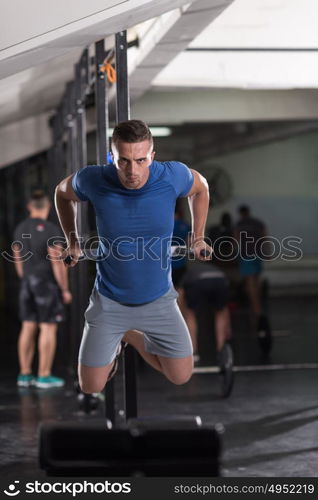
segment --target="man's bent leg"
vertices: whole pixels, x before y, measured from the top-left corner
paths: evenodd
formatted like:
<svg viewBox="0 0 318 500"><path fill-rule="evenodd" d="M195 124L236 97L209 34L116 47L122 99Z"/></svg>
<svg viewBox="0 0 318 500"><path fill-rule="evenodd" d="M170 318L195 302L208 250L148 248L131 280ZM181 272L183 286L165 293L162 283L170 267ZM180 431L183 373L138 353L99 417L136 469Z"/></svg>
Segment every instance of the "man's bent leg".
<svg viewBox="0 0 318 500"><path fill-rule="evenodd" d="M80 387L83 392L88 394L93 393L101 392L105 386L108 379L109 374L113 366L114 362L109 364L101 367L92 367L81 364L79 364L78 369L78 375Z"/></svg>
<svg viewBox="0 0 318 500"><path fill-rule="evenodd" d="M155 369L159 371L168 378L171 382L179 385L187 382L191 378L193 367L193 356L189 356L184 358L172 358L151 354L145 350L144 338L144 334L137 330L128 330L123 338L123 341L134 347L146 362L152 366Z"/></svg>
<svg viewBox="0 0 318 500"><path fill-rule="evenodd" d="M123 341L134 347L147 363L151 365L155 369L161 372L170 381L175 384L180 385L185 383L191 378L193 367L193 356L189 356L184 358L170 358L151 354L145 350L143 333L136 330L128 330L123 338ZM78 367L78 374L81 390L85 393L94 393L102 391L106 384L110 373L113 367L114 362L101 367L91 367L80 363Z"/></svg>
<svg viewBox="0 0 318 500"><path fill-rule="evenodd" d="M196 316L194 310L188 307L186 299L185 289L181 288L177 290L179 294L178 300L178 304L181 312L186 322L191 338L194 353L197 354L198 346L198 328Z"/></svg>
<svg viewBox="0 0 318 500"><path fill-rule="evenodd" d="M144 335L143 333L137 330L128 330L123 338L123 341L134 347L145 361L149 364L155 369L162 372L162 367L157 355L149 353L145 350Z"/></svg>
<svg viewBox="0 0 318 500"><path fill-rule="evenodd" d="M170 358L158 356L158 358L162 368L161 370L168 380L173 383L177 385L184 384L189 381L192 375L193 369L193 356L189 356L184 358Z"/></svg>

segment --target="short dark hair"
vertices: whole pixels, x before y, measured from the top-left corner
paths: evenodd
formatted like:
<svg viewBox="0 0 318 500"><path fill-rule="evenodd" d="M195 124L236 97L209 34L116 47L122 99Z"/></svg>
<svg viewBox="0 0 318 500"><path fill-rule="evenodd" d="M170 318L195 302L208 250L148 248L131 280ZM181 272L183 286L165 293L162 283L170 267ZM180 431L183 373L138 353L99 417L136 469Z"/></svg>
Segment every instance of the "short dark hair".
<svg viewBox="0 0 318 500"><path fill-rule="evenodd" d="M148 140L153 145L153 138L150 130L147 124L140 120L129 120L118 123L115 127L112 136L112 142L115 143L119 141L130 143L135 143L142 142Z"/></svg>
<svg viewBox="0 0 318 500"><path fill-rule="evenodd" d="M240 205L238 209L238 211L242 216L246 216L250 214L250 207L247 205Z"/></svg>
<svg viewBox="0 0 318 500"><path fill-rule="evenodd" d="M29 202L32 206L33 208L38 209L42 209L46 207L48 202L49 202L49 199L46 193L43 189L37 189L33 191L32 191Z"/></svg>

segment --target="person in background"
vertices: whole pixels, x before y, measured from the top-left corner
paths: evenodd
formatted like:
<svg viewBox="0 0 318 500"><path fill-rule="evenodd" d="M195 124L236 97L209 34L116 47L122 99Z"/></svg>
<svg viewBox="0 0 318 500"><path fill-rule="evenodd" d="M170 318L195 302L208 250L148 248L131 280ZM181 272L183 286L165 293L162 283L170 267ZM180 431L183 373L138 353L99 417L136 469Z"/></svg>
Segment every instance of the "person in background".
<svg viewBox="0 0 318 500"><path fill-rule="evenodd" d="M174 224L172 242L172 246L187 245L189 242L189 237L191 230L191 228L184 218L182 207L179 198L176 203L174 219ZM171 264L172 268L172 280L175 288L178 289L179 288L179 284L186 270L187 266L187 256L180 256L176 257L172 256Z"/></svg>
<svg viewBox="0 0 318 500"><path fill-rule="evenodd" d="M68 285L68 271L59 257L63 248L61 241L63 236L59 227L47 220L51 208L51 204L47 195L43 190L35 190L32 195L27 205L29 217L22 221L15 230L13 247L15 268L20 280L19 313L22 326L18 341L18 352L20 371L17 380L17 385L21 387L28 387L34 384L37 388L44 389L55 387L60 387L64 385L64 379L53 376L51 372L56 349L56 337L58 324L65 318L64 304L68 304L73 300ZM39 358L37 378L32 373L32 365L35 351L36 335L39 327L38 348Z"/></svg>
<svg viewBox="0 0 318 500"><path fill-rule="evenodd" d="M239 266L240 274L244 281L246 291L249 301L260 344L265 353L269 352L271 345L271 334L268 320L262 308L261 291L261 275L263 267L261 257L257 251L257 243L260 239L265 237L267 232L264 222L252 216L250 208L246 205L241 205L238 209L239 219L235 227L234 233L236 239L239 243L240 251L240 257Z"/></svg>
<svg viewBox="0 0 318 500"><path fill-rule="evenodd" d="M215 225L210 226L207 232L207 235L210 239L214 245L215 241L221 239L227 243L228 243L229 238L233 238L234 234L234 229L231 214L227 212L222 212L219 223ZM214 249L214 257L216 251L219 250L219 253L222 254L222 257L226 256L231 255L232 248L223 248L223 244L216 246L219 248Z"/></svg>
<svg viewBox="0 0 318 500"><path fill-rule="evenodd" d="M197 316L203 306L210 309L212 314L214 314L214 327L216 340L217 362L224 380L223 385L223 396L226 397L231 393L233 382L233 353L229 341L232 336L231 322L228 304L229 300L229 282L224 273L217 265L207 261L208 262L194 262L190 264L182 279L181 284L188 310L189 317L192 316L189 326L194 329L191 336L197 338Z"/></svg>
<svg viewBox="0 0 318 500"><path fill-rule="evenodd" d="M179 286L186 271L188 259L187 256L179 256L175 257L172 255L171 265L172 271L172 281L175 288L179 295L177 301L182 314L187 324L190 334L193 347L193 357L196 364L199 360L199 356L197 350L197 342L196 327L194 321L192 312L188 308L185 300L183 288ZM175 216L172 242L172 246L189 245L191 228L184 218L182 206L180 201L178 198L175 209Z"/></svg>
<svg viewBox="0 0 318 500"><path fill-rule="evenodd" d="M222 268L230 280L230 281L235 280L235 276L238 264L237 259L237 245L234 236L234 227L231 214L227 212L223 212L217 225L210 226L207 232L207 235L212 243L213 249L213 258L214 262L217 262L218 267Z"/></svg>

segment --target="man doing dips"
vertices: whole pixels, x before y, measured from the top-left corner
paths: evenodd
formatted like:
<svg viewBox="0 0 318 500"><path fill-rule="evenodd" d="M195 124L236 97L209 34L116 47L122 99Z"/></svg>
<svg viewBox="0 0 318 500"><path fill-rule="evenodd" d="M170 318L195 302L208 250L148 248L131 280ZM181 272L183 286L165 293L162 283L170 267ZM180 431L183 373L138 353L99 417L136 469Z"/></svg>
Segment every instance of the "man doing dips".
<svg viewBox="0 0 318 500"><path fill-rule="evenodd" d="M188 197L192 220L192 245L196 259L205 260L211 258L200 255L201 250L213 251L204 241L204 233L209 203L208 184L199 173L176 161L159 162L154 159L153 138L147 125L139 120L130 120L117 124L112 135L113 164L88 166L61 181L56 190L56 207L62 228L68 243L68 253L72 258L69 266L75 266L82 253L76 228L76 203L90 200L95 209L99 243L98 251L100 256L105 256L96 263L96 279L85 315L85 325L79 353L79 380L82 391L86 393L100 392L114 373L122 341L132 345L151 366L165 375L174 384L184 384L191 378L193 367L192 345L187 327L176 302L177 295L171 280L170 250L174 221L175 204L178 197Z"/></svg>

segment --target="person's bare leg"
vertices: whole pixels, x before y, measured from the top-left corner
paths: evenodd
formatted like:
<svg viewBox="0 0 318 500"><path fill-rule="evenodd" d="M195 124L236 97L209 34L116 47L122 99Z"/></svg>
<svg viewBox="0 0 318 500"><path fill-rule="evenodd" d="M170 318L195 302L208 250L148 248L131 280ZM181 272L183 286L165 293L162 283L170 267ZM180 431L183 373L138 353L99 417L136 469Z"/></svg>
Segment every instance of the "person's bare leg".
<svg viewBox="0 0 318 500"><path fill-rule="evenodd" d="M147 352L145 349L144 340L144 334L137 330L128 330L124 336L122 340L135 348L144 360L149 364L155 369L162 372L162 369L160 361L158 358L158 356Z"/></svg>
<svg viewBox="0 0 318 500"><path fill-rule="evenodd" d="M253 314L254 313L255 317L260 317L258 316L262 314L261 303L260 284L259 275L254 275L250 276L246 276L246 288L250 303Z"/></svg>
<svg viewBox="0 0 318 500"><path fill-rule="evenodd" d="M193 349L194 354L197 354L198 346L197 338L198 334L198 330L196 316L193 310L188 308L185 297L185 293L183 288L177 288L178 296L178 300L177 298L178 305L188 327L192 343Z"/></svg>
<svg viewBox="0 0 318 500"><path fill-rule="evenodd" d="M79 364L78 369L78 376L80 387L83 392L88 394L101 392L105 386L110 372L113 366L113 362L109 364L101 367L92 367L81 364Z"/></svg>
<svg viewBox="0 0 318 500"><path fill-rule="evenodd" d="M178 298L178 304L181 312L186 322L190 335L193 347L193 351L196 355L198 346L197 338L198 332L197 322L195 313L192 309L188 308L186 302L184 289L180 288L178 290L179 295Z"/></svg>
<svg viewBox="0 0 318 500"><path fill-rule="evenodd" d="M225 343L231 336L231 331L230 314L227 306L222 309L218 311L216 311L215 316L215 323L216 345L217 351L221 351L221 350Z"/></svg>
<svg viewBox="0 0 318 500"><path fill-rule="evenodd" d="M191 309L187 308L187 309L184 314L184 318L188 327L193 347L193 351L195 355L196 354L198 350L198 340L197 342L198 334L198 328L196 316L195 312Z"/></svg>
<svg viewBox="0 0 318 500"><path fill-rule="evenodd" d="M113 367L114 362L101 367L92 367L81 364L79 364L78 373L79 382L81 389L84 393L93 393L102 391L107 382L110 373ZM144 336L142 332L135 330L128 330L122 340L122 341L127 343L136 349L143 359L155 369L162 372L161 366L157 356L147 353L144 346Z"/></svg>
<svg viewBox="0 0 318 500"><path fill-rule="evenodd" d="M182 384L188 381L192 374L193 366L193 356L189 356L184 358L172 358L154 355L147 352L144 345L144 334L137 330L128 330L123 338L123 341L134 347L145 361L168 378L173 384Z"/></svg>
<svg viewBox="0 0 318 500"><path fill-rule="evenodd" d="M193 370L193 356L189 356L184 358L170 358L159 356L158 357L162 368L162 372L171 383L178 385L185 384L191 378Z"/></svg>
<svg viewBox="0 0 318 500"><path fill-rule="evenodd" d="M40 323L40 333L38 341L39 360L38 375L40 377L45 377L50 375L54 358L56 347L56 341L57 323Z"/></svg>
<svg viewBox="0 0 318 500"><path fill-rule="evenodd" d="M29 375L32 371L32 363L34 354L35 346L35 339L37 328L37 323L30 321L24 321L19 335L18 344L18 353L20 369L20 373L24 375Z"/></svg>
<svg viewBox="0 0 318 500"><path fill-rule="evenodd" d="M193 356L189 356L185 358L171 358L154 355L145 351L144 338L144 334L137 330L130 330L125 333L122 341L134 347L144 360L155 369L163 374L174 384L182 384L187 382L191 378L193 367ZM113 363L100 367L90 367L79 363L78 374L81 390L85 393L93 393L102 391L107 382L109 374L113 368Z"/></svg>

